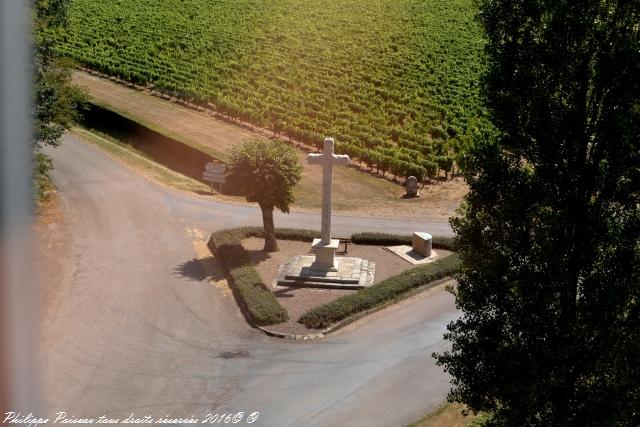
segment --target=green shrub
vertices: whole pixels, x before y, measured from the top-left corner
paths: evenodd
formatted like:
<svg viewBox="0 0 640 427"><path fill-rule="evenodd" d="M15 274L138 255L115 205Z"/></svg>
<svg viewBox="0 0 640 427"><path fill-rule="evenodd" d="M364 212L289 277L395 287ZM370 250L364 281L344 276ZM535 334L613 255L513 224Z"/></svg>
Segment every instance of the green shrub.
<svg viewBox="0 0 640 427"><path fill-rule="evenodd" d="M308 242L312 242L314 238L319 237L320 233L319 231L304 229L299 229L277 228L275 231L276 239L289 240ZM264 231L262 227L246 227L246 237L251 237L264 238Z"/></svg>
<svg viewBox="0 0 640 427"><path fill-rule="evenodd" d="M367 232L363 233L357 233L352 235L351 239L355 244L374 245L383 245L387 246L396 245L411 245L411 235L400 235L384 233L378 233ZM433 249L442 249L451 251L455 251L455 247L454 238L438 236L433 236L432 245Z"/></svg>
<svg viewBox="0 0 640 427"><path fill-rule="evenodd" d="M273 293L265 286L257 272L251 265L232 269L229 275L246 307L255 321L259 325L269 325L279 323L288 320L288 313L281 307Z"/></svg>
<svg viewBox="0 0 640 427"><path fill-rule="evenodd" d="M53 167L52 159L44 154L39 152L34 154L32 187L33 189L33 197L35 201L42 202L46 191L51 188L51 184L49 180L48 173Z"/></svg>
<svg viewBox="0 0 640 427"><path fill-rule="evenodd" d="M411 245L411 236L382 233L365 232L363 233L356 233L351 236L352 243L368 245L383 245L387 246L396 245L402 245L406 244Z"/></svg>
<svg viewBox="0 0 640 427"><path fill-rule="evenodd" d="M226 271L230 284L234 290L240 302L248 312L255 323L261 326L283 322L288 320L288 314L280 305L274 295L264 284L252 265L249 255L241 244L241 240L253 229L248 227L220 231L212 234L209 243L210 249L214 252Z"/></svg>
<svg viewBox="0 0 640 427"><path fill-rule="evenodd" d="M457 254L454 254L435 262L417 267L389 278L376 285L359 290L352 294L341 297L329 303L312 309L305 313L298 321L309 328L319 329L324 328L358 313L368 310L393 299L410 290L442 278L453 275L459 270L460 260Z"/></svg>
<svg viewBox="0 0 640 427"><path fill-rule="evenodd" d="M240 302L249 313L255 323L262 326L278 323L288 320L288 316L273 294L265 285L253 267L249 255L240 242L245 238L250 237L263 238L263 227L240 227L216 232L211 235L209 246L225 268L230 283ZM436 262L417 267L390 278L372 287L360 290L353 294L342 297L322 306L312 309L300 318L299 322L311 328L323 328L352 315L372 308L390 300L412 289L455 273L459 266L459 258L454 254ZM381 233L356 233L350 238L355 244L386 245L411 244L411 236L407 236ZM310 242L319 235L318 231L303 229L276 229L276 238L280 239ZM433 247L450 250L454 250L452 238L433 237Z"/></svg>

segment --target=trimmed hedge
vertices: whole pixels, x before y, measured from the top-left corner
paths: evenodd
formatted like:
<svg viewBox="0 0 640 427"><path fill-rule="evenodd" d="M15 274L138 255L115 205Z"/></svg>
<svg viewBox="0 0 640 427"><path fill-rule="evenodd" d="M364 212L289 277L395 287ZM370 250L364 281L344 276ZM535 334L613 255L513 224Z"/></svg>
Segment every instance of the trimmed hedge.
<svg viewBox="0 0 640 427"><path fill-rule="evenodd" d="M359 290L352 294L344 296L326 304L312 309L305 313L298 321L309 328L320 329L325 328L337 322L345 319L355 314L371 309L383 303L391 300L410 290L442 278L453 275L459 270L460 260L457 254L453 254L447 257L435 262L417 267L389 278L376 285Z"/></svg>
<svg viewBox="0 0 640 427"><path fill-rule="evenodd" d="M246 309L255 323L261 326L283 322L288 320L288 315L286 311L278 302L275 296L265 285L251 263L250 257L240 241L251 232L251 228L239 228L220 231L212 234L208 243L210 248L214 252L226 271L230 284L234 290L240 302Z"/></svg>
<svg viewBox="0 0 640 427"><path fill-rule="evenodd" d="M240 227L216 232L211 235L208 245L220 261L226 271L231 286L239 300L256 324L262 326L280 323L288 320L288 314L263 282L252 265L250 257L240 241L248 237L264 238L263 227ZM394 298L412 289L457 272L460 263L458 255L454 254L430 264L420 266L389 278L379 284L358 291L311 310L304 314L298 321L310 328L323 328L357 313L365 311ZM352 243L374 245L390 245L411 244L411 236L407 236L381 233L358 233L351 236ZM316 230L279 228L275 230L277 239L311 242L320 233ZM433 247L454 251L453 238L433 237Z"/></svg>
<svg viewBox="0 0 640 427"><path fill-rule="evenodd" d="M319 231L304 229L299 229L277 228L275 232L276 239L312 242L314 238L319 237ZM264 231L262 227L245 227L246 232L245 237L251 237L264 238Z"/></svg>
<svg viewBox="0 0 640 427"><path fill-rule="evenodd" d="M412 245L412 235L400 235L384 233L378 233L366 232L364 233L357 233L352 235L351 239L353 243L368 245L383 245L387 246L396 245ZM451 251L455 251L455 245L454 238L449 237L433 236L432 247L436 249L442 249Z"/></svg>

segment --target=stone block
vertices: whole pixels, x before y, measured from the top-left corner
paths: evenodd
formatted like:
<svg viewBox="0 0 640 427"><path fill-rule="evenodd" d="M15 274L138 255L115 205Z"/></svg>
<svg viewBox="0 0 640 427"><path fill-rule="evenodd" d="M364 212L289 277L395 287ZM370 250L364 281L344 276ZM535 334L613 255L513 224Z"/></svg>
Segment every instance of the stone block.
<svg viewBox="0 0 640 427"><path fill-rule="evenodd" d="M414 232L412 236L412 249L417 253L425 257L430 257L432 249L432 237L429 233L423 232Z"/></svg>
<svg viewBox="0 0 640 427"><path fill-rule="evenodd" d="M339 245L339 239L331 239L329 243L327 244L322 243L321 239L315 238L312 243L312 251L315 251L316 257L314 264L320 268L331 269L335 269L335 253Z"/></svg>

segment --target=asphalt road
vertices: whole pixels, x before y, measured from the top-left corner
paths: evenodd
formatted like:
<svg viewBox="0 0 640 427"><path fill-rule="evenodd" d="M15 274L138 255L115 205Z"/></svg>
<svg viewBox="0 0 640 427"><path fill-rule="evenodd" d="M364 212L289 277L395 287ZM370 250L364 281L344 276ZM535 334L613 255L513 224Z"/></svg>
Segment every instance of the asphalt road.
<svg viewBox="0 0 640 427"><path fill-rule="evenodd" d="M324 340L296 343L270 338L248 326L229 293L210 284L195 260L193 230L207 231L243 224L261 224L258 208L224 204L189 196L152 183L88 145L67 134L60 148L50 151L55 167L51 177L58 188L66 225L71 231L67 279L55 284L57 294L49 305L41 328L42 388L45 414L55 417L57 411L66 411L69 416L127 418L132 412L137 416L203 417L210 413L260 412L256 426L401 426L411 422L442 402L449 387L448 376L434 364L430 354L445 347L442 337L446 324L457 316L452 296L440 289L418 296L349 326ZM438 234L451 233L446 224L339 216L334 219L335 234L345 234L358 230L409 232L419 228ZM276 217L277 226L318 228L320 215L297 214Z"/></svg>

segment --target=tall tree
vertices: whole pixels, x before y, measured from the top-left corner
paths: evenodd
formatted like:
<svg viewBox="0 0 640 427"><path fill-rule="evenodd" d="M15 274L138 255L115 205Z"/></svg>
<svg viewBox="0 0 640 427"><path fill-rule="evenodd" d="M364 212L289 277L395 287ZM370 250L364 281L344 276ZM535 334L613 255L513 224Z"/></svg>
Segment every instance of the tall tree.
<svg viewBox="0 0 640 427"><path fill-rule="evenodd" d="M228 180L231 185L244 195L249 202L257 202L261 208L262 214L265 238L264 251L278 251L273 217L274 207L288 214L291 205L294 201L293 189L302 177L302 167L299 162L295 149L279 140L268 142L257 140L234 146L231 151L228 172Z"/></svg>
<svg viewBox="0 0 640 427"><path fill-rule="evenodd" d="M57 146L65 129L69 128L78 115L78 106L86 98L82 92L71 84L71 63L67 60L55 56L53 33L66 25L66 13L69 0L36 0L34 8L34 59L33 63L34 71L34 103L33 112L34 134L33 145L35 158L34 167L35 190L38 194L42 189L43 178L51 167L51 161L43 154L39 152L44 145Z"/></svg>
<svg viewBox="0 0 640 427"><path fill-rule="evenodd" d="M553 426L640 425L640 2L636 0L481 0L479 16L487 35L488 70L484 81L486 100L499 136L477 144L464 172L470 188L460 217L452 220L463 264L455 299L463 315L449 326L446 336L452 343L452 349L435 357L454 378L450 399L466 403L474 411L493 411L495 424Z"/></svg>

